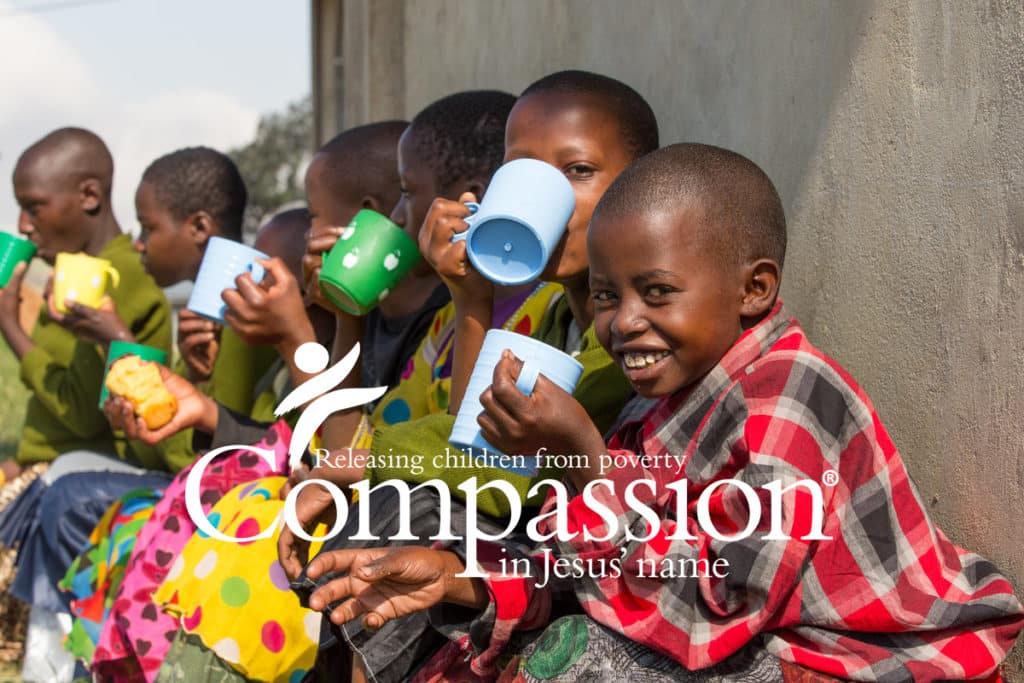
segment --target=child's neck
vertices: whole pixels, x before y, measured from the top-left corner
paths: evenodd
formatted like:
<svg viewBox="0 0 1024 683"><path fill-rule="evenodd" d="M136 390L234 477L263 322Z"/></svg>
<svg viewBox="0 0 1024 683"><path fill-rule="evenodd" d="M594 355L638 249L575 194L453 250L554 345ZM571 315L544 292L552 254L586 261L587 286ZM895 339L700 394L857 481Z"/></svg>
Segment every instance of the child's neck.
<svg viewBox="0 0 1024 683"><path fill-rule="evenodd" d="M389 296L379 303L379 308L381 313L385 318L394 319L409 315L421 309L432 296L434 291L441 283L440 279L434 271L427 274L419 275L413 272L404 277Z"/></svg>
<svg viewBox="0 0 1024 683"><path fill-rule="evenodd" d="M593 302L590 295L589 282L589 270L580 274L558 282L563 286L568 305L581 332L587 330L593 322L594 314Z"/></svg>
<svg viewBox="0 0 1024 683"><path fill-rule="evenodd" d="M93 228L92 236L86 245L84 251L87 255L98 256L109 242L123 233L112 213L105 212L95 218L96 222Z"/></svg>

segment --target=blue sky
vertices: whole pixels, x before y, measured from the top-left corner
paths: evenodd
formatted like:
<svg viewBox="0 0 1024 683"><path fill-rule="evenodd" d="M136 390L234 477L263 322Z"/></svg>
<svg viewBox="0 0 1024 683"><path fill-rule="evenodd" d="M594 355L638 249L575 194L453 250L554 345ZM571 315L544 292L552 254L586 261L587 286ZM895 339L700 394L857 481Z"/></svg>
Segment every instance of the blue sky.
<svg viewBox="0 0 1024 683"><path fill-rule="evenodd" d="M260 113L275 111L310 92L309 2L302 0L108 0L46 12L37 10L58 0L0 0L0 227L13 228L17 218L9 177L20 151L47 132L60 125L83 125L96 131L107 141L115 157L114 207L124 229L135 229L133 194L142 171L153 158L184 145L204 144L223 149L250 140ZM36 8L37 12L19 12L24 8Z"/></svg>

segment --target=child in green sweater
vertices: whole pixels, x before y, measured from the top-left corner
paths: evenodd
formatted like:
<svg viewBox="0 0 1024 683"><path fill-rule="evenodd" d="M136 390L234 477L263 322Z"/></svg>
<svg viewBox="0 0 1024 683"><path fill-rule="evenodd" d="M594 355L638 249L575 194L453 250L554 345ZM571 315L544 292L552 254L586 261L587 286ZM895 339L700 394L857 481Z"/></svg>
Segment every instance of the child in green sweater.
<svg viewBox="0 0 1024 683"><path fill-rule="evenodd" d="M170 352L171 342L171 312L165 297L151 277L145 273L128 235L123 234L112 211L110 193L113 170L112 156L98 136L83 129L67 128L54 131L28 148L19 159L14 172L14 191L20 207L19 231L38 246L37 256L52 266L59 252L83 253L109 260L120 276L120 284L109 292L110 304L101 311L75 305L61 324L43 309L31 334L20 327L17 314L20 288L26 268L20 265L7 287L0 291L0 332L20 362L20 377L32 392L16 457L19 465L52 461L63 452L82 451L110 454L151 467L164 468L150 453L138 457L121 438L116 438L97 404L105 363L104 350L95 337L80 332L76 325L86 312L111 329L111 338L126 338ZM115 330L110 312L115 306L120 319ZM4 473L17 473L9 463Z"/></svg>

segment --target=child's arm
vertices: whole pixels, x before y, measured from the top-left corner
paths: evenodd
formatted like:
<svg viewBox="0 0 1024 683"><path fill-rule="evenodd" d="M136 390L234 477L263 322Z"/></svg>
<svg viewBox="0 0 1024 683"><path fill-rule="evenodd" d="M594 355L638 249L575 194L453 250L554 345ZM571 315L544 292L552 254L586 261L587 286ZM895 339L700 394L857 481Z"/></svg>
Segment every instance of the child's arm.
<svg viewBox="0 0 1024 683"><path fill-rule="evenodd" d="M419 245L421 253L439 275L450 291L455 309L455 328L449 413L457 414L467 387L472 370L492 320L494 292L492 283L478 273L468 260L465 241L451 242L453 236L469 229L464 219L471 213L465 202L477 201L473 193L464 193L457 202L439 198L435 199L419 233Z"/></svg>
<svg viewBox="0 0 1024 683"><path fill-rule="evenodd" d="M316 341L314 329L306 312L299 284L281 258L272 258L267 260L256 259L266 270L267 275L259 285L255 284L248 273L241 274L235 281L237 289L226 289L222 295L226 305L225 320L245 343L251 345L269 344L273 346L288 365L293 385L298 386L313 377L296 366L294 358L295 352L302 344Z"/></svg>

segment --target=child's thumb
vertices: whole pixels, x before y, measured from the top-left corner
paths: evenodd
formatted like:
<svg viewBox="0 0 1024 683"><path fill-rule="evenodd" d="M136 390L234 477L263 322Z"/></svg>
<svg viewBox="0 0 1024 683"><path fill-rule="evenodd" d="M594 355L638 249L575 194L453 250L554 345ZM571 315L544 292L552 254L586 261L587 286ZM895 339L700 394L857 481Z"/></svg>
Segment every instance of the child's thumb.
<svg viewBox="0 0 1024 683"><path fill-rule="evenodd" d="M396 569L391 565L394 563L385 558L380 558L360 567L358 571L360 579L370 582L378 581L390 575Z"/></svg>

